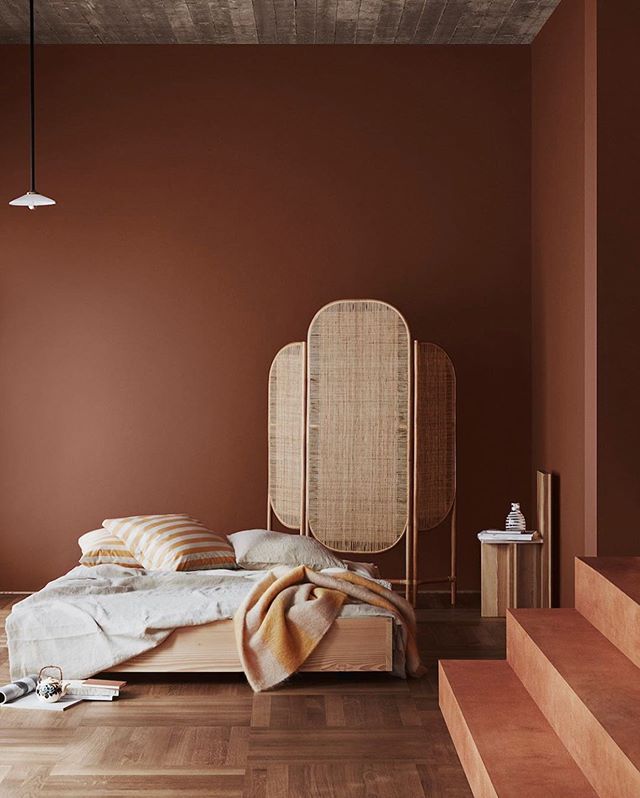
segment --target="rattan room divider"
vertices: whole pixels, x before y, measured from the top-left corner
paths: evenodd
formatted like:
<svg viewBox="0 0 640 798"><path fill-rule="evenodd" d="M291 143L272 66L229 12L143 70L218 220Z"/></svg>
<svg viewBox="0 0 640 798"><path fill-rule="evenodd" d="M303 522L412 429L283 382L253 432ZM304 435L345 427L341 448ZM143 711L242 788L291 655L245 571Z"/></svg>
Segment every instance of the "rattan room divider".
<svg viewBox="0 0 640 798"><path fill-rule="evenodd" d="M405 541L404 577L390 580L404 587L405 594L415 604L419 587L428 583L449 582L452 605L456 596L456 391L454 366L446 352L435 344L412 341L406 320L393 306L376 300L342 300L325 305L311 321L306 341L286 345L274 357L269 376L269 462L267 528L271 529L274 517L284 526L312 536L334 551L351 555L381 553ZM419 580L418 561L423 536L446 521L450 524L451 562L449 576Z"/></svg>

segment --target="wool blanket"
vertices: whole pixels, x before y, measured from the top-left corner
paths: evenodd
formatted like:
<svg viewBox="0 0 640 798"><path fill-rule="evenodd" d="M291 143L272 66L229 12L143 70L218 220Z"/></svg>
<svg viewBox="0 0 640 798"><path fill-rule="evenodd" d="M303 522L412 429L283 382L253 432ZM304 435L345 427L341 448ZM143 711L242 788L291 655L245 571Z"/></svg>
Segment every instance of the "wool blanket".
<svg viewBox="0 0 640 798"><path fill-rule="evenodd" d="M404 598L378 583L354 573L343 571L329 574L314 571L304 565L292 568L278 567L269 572L249 593L234 616L234 624L239 656L251 687L257 692L275 687L298 670L325 636L346 602L351 601L360 602L389 612L404 628L406 672L416 678L424 673L416 643L416 624L413 608Z"/></svg>

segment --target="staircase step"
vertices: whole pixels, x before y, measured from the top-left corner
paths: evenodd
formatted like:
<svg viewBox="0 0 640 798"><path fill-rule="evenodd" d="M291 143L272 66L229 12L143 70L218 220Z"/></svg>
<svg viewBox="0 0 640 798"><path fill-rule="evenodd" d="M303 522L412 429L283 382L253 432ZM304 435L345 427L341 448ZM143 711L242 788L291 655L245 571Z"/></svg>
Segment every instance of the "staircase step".
<svg viewBox="0 0 640 798"><path fill-rule="evenodd" d="M445 660L439 663L439 687L440 707L472 791L477 798L593 798L596 794L506 661L467 661Z"/></svg>
<svg viewBox="0 0 640 798"><path fill-rule="evenodd" d="M585 557L576 559L575 568L575 608L595 627L640 668L640 557Z"/></svg>
<svg viewBox="0 0 640 798"><path fill-rule="evenodd" d="M529 610L508 610L507 619L507 660L556 733L598 794L604 798L638 798L640 791L640 670L575 609Z"/></svg>

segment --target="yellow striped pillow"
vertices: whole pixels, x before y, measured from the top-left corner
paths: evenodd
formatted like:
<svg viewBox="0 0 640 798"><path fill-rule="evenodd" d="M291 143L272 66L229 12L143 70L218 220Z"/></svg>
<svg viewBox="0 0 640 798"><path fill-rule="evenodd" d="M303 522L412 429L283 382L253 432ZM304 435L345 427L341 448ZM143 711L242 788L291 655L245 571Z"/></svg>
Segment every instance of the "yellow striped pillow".
<svg viewBox="0 0 640 798"><path fill-rule="evenodd" d="M134 557L122 540L116 537L103 528L88 532L81 536L78 541L82 552L82 556L79 561L80 565L93 566L105 564L119 565L124 567L141 569L143 567Z"/></svg>
<svg viewBox="0 0 640 798"><path fill-rule="evenodd" d="M233 548L224 535L213 533L200 522L186 514L169 514L165 515L146 515L104 520L103 527L123 541L137 559L146 569L166 571L186 571L236 567L235 557Z"/></svg>

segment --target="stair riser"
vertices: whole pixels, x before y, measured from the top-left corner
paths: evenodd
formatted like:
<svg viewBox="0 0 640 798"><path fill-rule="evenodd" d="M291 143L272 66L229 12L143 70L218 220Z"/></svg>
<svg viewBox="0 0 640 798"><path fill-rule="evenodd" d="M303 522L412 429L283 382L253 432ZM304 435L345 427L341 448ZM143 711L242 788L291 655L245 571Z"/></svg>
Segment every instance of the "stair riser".
<svg viewBox="0 0 640 798"><path fill-rule="evenodd" d="M452 740L473 794L475 798L498 798L495 790L481 758L442 666L439 663L439 705Z"/></svg>
<svg viewBox="0 0 640 798"><path fill-rule="evenodd" d="M625 593L609 581L600 573L583 561L575 559L575 601L576 609L638 667L640 667L640 606Z"/></svg>
<svg viewBox="0 0 640 798"><path fill-rule="evenodd" d="M439 665L440 681L440 706L473 793L478 798L597 798L595 793L517 677L505 661L441 661Z"/></svg>
<svg viewBox="0 0 640 798"><path fill-rule="evenodd" d="M511 614L507 618L507 660L558 736L597 793L604 798L638 798L640 794L640 774L546 657Z"/></svg>

